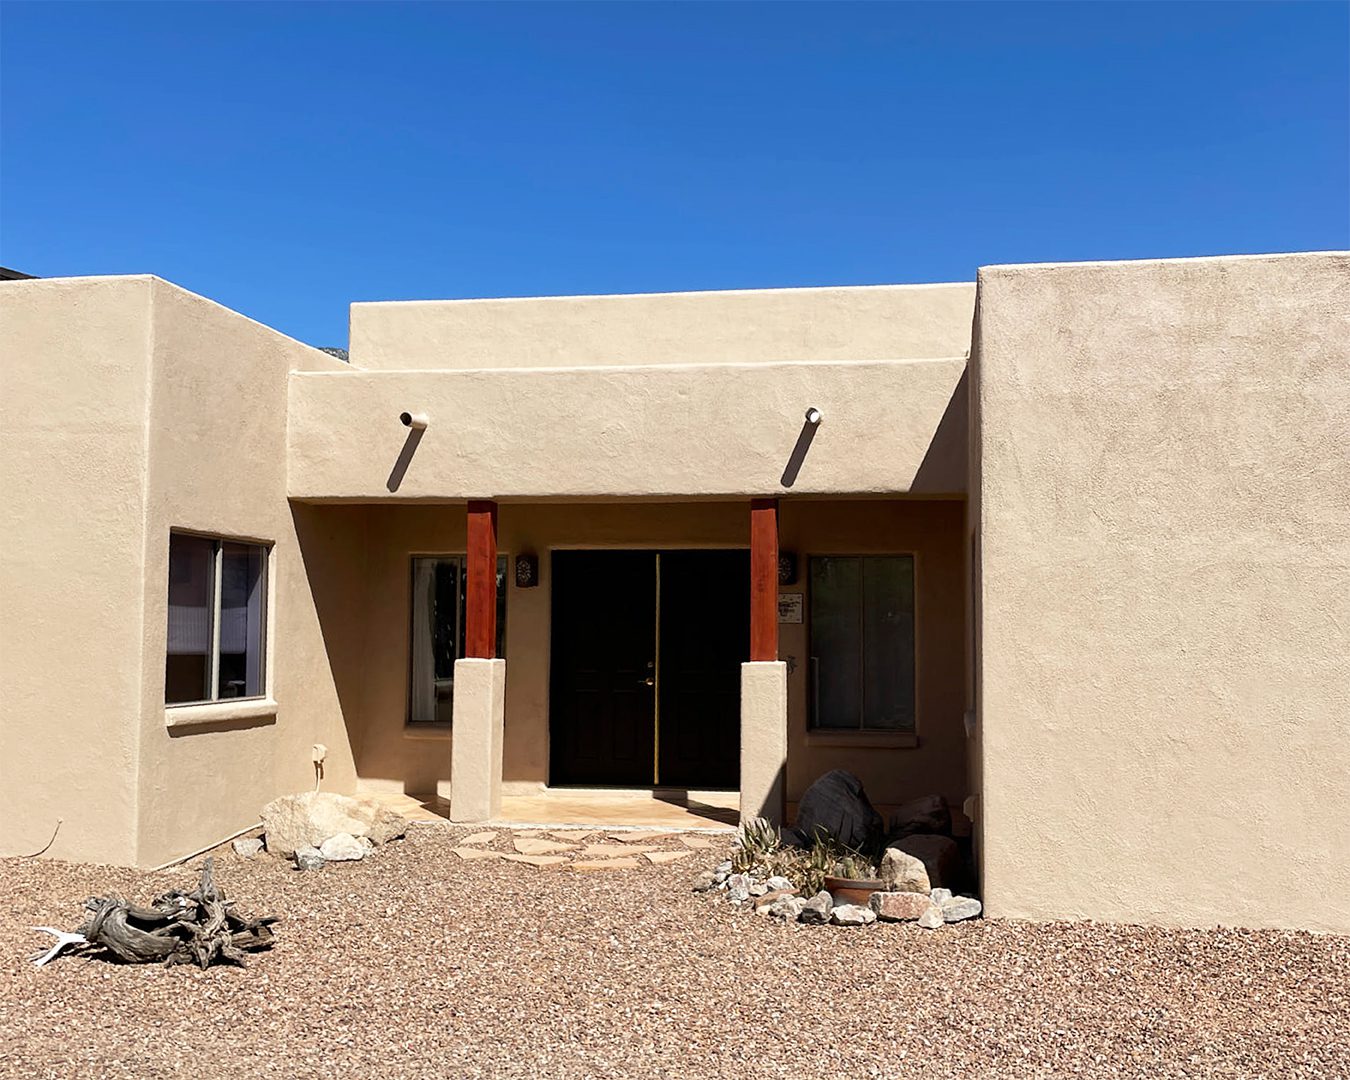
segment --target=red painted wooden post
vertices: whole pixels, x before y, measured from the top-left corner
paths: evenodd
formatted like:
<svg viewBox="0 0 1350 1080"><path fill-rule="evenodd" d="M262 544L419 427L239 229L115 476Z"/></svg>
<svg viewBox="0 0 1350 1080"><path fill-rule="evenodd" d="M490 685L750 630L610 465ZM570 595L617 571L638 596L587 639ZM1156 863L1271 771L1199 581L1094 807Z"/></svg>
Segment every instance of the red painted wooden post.
<svg viewBox="0 0 1350 1080"><path fill-rule="evenodd" d="M750 538L751 558L751 626L750 661L778 661L778 501L774 499L752 499L751 504Z"/></svg>
<svg viewBox="0 0 1350 1080"><path fill-rule="evenodd" d="M477 500L468 502L467 529L467 578L465 628L465 656L472 658L494 658L496 654L497 572L497 505L495 501Z"/></svg>

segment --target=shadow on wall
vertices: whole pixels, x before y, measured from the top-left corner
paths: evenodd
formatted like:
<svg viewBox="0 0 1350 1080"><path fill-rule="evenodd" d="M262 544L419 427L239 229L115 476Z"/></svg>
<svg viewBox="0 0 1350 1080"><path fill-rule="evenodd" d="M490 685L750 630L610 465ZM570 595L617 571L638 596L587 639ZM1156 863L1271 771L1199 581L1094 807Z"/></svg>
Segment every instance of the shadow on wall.
<svg viewBox="0 0 1350 1080"><path fill-rule="evenodd" d="M387 479L386 486L391 493L396 492L400 487L409 466L424 433L424 429L414 427L409 430L403 447Z"/></svg>
<svg viewBox="0 0 1350 1080"><path fill-rule="evenodd" d="M782 486L791 488L795 483L801 468L814 438L818 425L805 421L780 479Z"/></svg>
<svg viewBox="0 0 1350 1080"><path fill-rule="evenodd" d="M366 570L362 511L353 508L313 506L293 503L290 507L302 565L313 598L328 666L359 776L360 750L359 704L364 674L364 618L361 608Z"/></svg>
<svg viewBox="0 0 1350 1080"><path fill-rule="evenodd" d="M916 470L910 486L911 494L952 494L965 492L968 484L967 470L968 454L969 410L968 370L963 372L954 390L923 459Z"/></svg>

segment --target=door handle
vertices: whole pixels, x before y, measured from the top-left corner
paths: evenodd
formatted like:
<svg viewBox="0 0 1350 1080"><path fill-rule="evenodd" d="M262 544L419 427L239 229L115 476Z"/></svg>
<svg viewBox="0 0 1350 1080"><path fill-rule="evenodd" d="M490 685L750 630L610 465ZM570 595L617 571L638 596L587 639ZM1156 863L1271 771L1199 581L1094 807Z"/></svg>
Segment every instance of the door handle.
<svg viewBox="0 0 1350 1080"><path fill-rule="evenodd" d="M653 676L648 676L642 680L642 684L649 687L653 687L655 684L655 680Z"/></svg>

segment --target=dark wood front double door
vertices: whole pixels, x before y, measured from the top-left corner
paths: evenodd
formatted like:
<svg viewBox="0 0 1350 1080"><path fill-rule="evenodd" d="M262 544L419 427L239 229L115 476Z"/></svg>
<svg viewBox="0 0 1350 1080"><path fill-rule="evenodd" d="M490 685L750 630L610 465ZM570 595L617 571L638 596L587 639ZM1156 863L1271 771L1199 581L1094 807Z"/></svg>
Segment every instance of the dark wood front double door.
<svg viewBox="0 0 1350 1080"><path fill-rule="evenodd" d="M619 551L561 551L552 553L552 645L550 709L551 785L571 784L735 789L739 784L740 668L749 655L749 557L746 551Z"/></svg>

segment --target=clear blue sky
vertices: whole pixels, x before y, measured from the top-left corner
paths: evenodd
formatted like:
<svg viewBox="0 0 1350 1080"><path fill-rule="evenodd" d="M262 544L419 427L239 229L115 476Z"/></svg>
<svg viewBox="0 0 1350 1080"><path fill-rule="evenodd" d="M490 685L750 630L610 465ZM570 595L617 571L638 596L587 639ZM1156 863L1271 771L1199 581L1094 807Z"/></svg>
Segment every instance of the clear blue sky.
<svg viewBox="0 0 1350 1080"><path fill-rule="evenodd" d="M813 5L809 4L156 4L0 3L0 263L40 275L154 272L314 344L346 344L346 305L357 300L970 280L979 264L1350 247L1350 7L1343 3Z"/></svg>

